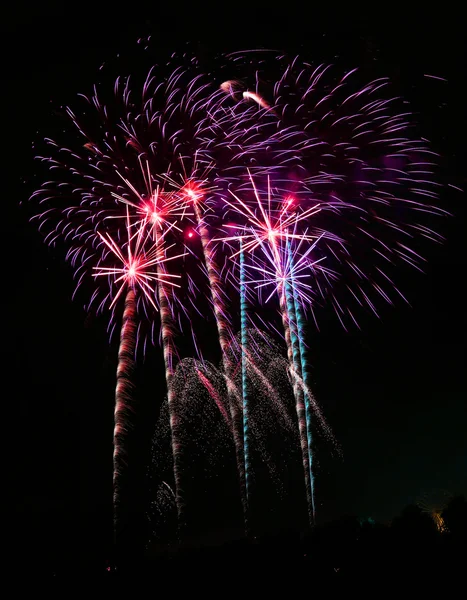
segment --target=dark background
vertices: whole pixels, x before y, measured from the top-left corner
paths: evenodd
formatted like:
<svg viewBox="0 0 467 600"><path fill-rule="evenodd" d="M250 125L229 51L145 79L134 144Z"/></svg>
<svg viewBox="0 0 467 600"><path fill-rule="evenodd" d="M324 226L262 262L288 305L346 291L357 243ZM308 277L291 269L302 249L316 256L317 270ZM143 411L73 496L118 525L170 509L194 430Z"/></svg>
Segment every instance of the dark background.
<svg viewBox="0 0 467 600"><path fill-rule="evenodd" d="M79 303L70 300L74 288L70 270L58 254L44 246L34 225L28 222L31 212L25 202L39 180L32 144L46 134L57 106L72 102L77 92L89 92L103 62L130 55L138 38L151 34L154 61L189 42L204 54L249 48L268 47L302 51L312 61L333 61L343 66L371 65L377 74L389 75L410 102L423 131L442 158L443 178L465 189L465 34L454 13L392 12L336 11L332 14L283 4L279 13L266 6L238 6L222 16L205 6L186 8L133 3L123 9L101 3L44 3L34 6L20 2L2 9L2 87L7 106L3 112L3 225L6 232L4 314L7 326L4 403L13 408L13 417L5 423L8 443L4 459L14 478L4 491L11 503L11 517L21 561L46 553L76 559L82 547L105 554L111 541L112 412L116 362L116 344L109 347L104 318L87 317ZM422 494L445 488L452 493L467 493L467 454L465 384L465 194L449 192L442 195L443 206L454 215L437 228L447 239L443 247L430 247L425 276L408 270L401 273L401 286L411 305L381 306L381 320L361 315L361 329L346 333L324 313L319 334L313 331L311 354L316 395L344 451L344 460L330 458L323 447L318 478L319 520L323 522L350 513L387 521ZM158 388L156 375L145 383L159 400L164 390ZM423 74L442 76L447 82L428 79Z"/></svg>

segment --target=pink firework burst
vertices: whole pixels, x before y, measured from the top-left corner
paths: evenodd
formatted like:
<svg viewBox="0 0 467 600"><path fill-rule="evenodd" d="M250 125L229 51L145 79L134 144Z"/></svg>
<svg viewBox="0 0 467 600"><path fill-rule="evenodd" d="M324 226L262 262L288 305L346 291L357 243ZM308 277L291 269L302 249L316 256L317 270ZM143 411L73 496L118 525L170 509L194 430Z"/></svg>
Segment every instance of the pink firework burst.
<svg viewBox="0 0 467 600"><path fill-rule="evenodd" d="M313 258L313 253L324 234L317 238L310 244L307 235L290 234L297 242L293 247L285 237L271 244L255 235L260 254L254 256L252 263L246 265L246 269L253 271L256 276L261 275L260 279L246 279L246 285L252 285L258 290L273 287L270 293L264 301L268 302L275 293L282 294L287 286L293 289L304 306L312 306L317 291L312 279L320 272L330 272L322 263L326 257Z"/></svg>
<svg viewBox="0 0 467 600"><path fill-rule="evenodd" d="M111 192L112 196L118 201L133 209L132 217L137 225L141 223L153 230L153 238L155 238L157 233L165 236L172 228L181 233L182 229L178 224L179 221L183 221L189 214L186 209L186 204L182 202L180 198L177 194L164 191L159 184L154 188L150 175L149 164L146 163L148 173L147 182L148 195L142 195L127 178L121 177L135 197L134 201L127 198L115 192ZM119 218L126 217L126 215L114 215L106 218Z"/></svg>
<svg viewBox="0 0 467 600"><path fill-rule="evenodd" d="M319 203L312 202L310 207L303 209L291 194L277 193L272 190L269 176L267 180L267 189L266 194L259 192L250 171L249 177L254 197L254 202L247 202L235 193L231 192L234 201L223 199L226 205L239 221L239 224L225 224L223 228L229 230L235 230L235 235L218 238L218 241L222 241L227 243L242 240L242 251L247 252L252 252L260 246L263 242L267 241L274 247L278 241L290 240L294 239L313 243L317 236L298 232L298 226L307 224L320 210Z"/></svg>
<svg viewBox="0 0 467 600"><path fill-rule="evenodd" d="M148 237L143 221L133 233L128 210L127 215L126 229L128 237L128 243L122 248L108 233L104 234L98 233L102 243L106 246L113 258L117 260L118 266L109 267L101 265L93 267L94 277L103 276L112 277L112 284L119 288L111 301L110 308L113 308L126 287L131 287L135 290L140 290L153 307L157 309L155 301L156 293L153 285L157 282L174 287L181 287L173 279L180 279L180 275L168 273L166 269L156 268L170 261L182 257L185 253L167 257L167 251L171 249L173 245L163 249L160 244L153 244L148 247Z"/></svg>

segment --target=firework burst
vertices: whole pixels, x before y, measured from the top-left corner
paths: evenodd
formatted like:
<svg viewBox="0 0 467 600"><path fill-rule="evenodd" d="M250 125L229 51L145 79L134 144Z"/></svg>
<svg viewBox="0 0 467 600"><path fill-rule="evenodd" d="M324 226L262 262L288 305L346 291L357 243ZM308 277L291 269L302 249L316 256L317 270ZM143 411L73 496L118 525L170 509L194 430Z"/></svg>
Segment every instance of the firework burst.
<svg viewBox="0 0 467 600"><path fill-rule="evenodd" d="M182 225L190 216L180 194L164 190L167 180L180 180L198 174L197 145L202 138L209 92L202 76L177 67L168 77L157 78L153 67L142 83L140 97L135 96L138 85L129 78L117 77L112 96L95 87L92 96L80 96L85 106L79 112L67 107L66 115L73 128L67 135L67 147L52 139L45 139L51 153L40 158L55 176L32 195L42 210L37 216L47 243L65 248L66 256L74 269L77 282L75 294L90 273L94 276L95 286L86 309L101 312L110 303L110 323L111 337L119 318L119 299L125 295L124 318L120 341L114 463L115 501L119 493L118 478L123 458L123 437L127 427L125 417L129 410L135 346L145 348L148 339L155 341L159 329L164 356L170 410L173 403L172 381L175 351L174 340L175 322L186 309L183 304L185 290L179 295L172 293L178 284L165 265L170 259L179 266L185 253L180 250L168 259L173 247L183 248ZM174 456L178 453L175 419L171 417ZM183 503L176 485L175 493L179 512Z"/></svg>
<svg viewBox="0 0 467 600"><path fill-rule="evenodd" d="M80 95L81 106L76 109L66 108L65 117L72 127L67 130L66 145L46 137L49 153L38 157L49 169L53 178L46 182L31 196L41 208L36 218L48 244L63 247L75 273L78 289L83 281L88 262L96 262L96 248L102 248L100 235L110 235L117 244L125 244L127 211L136 230L142 222L153 234L153 240L161 234L181 244L184 224L193 216L177 189L166 190L167 181L181 181L202 176L206 169L198 150L209 125L206 116L211 95L210 85L193 64L190 72L178 67L166 77L153 67L140 84L129 77L117 77L112 94L105 86L95 87L91 96ZM137 310L142 315L136 343L144 349L148 339L154 343L157 338L157 329L152 307L145 294L137 297ZM100 312L104 306L100 292L96 287L86 308ZM186 313L185 299L180 296L179 308Z"/></svg>
<svg viewBox="0 0 467 600"><path fill-rule="evenodd" d="M242 220L244 224L225 224L224 229L236 230L235 235L222 237L219 241L228 242L234 240L238 242L240 235L242 240L242 252L252 252L263 242L268 240L273 248L278 240L294 239L304 241L313 242L316 237L305 233L298 233L297 229L299 225L311 220L313 216L319 212L319 203L304 210L296 210L294 199L290 194L283 197L273 198L269 176L267 180L267 193L265 199L261 198L250 172L249 176L255 200L254 206L250 206L235 193L231 191L234 201L224 200L225 204L234 213L236 218Z"/></svg>
<svg viewBox="0 0 467 600"><path fill-rule="evenodd" d="M167 258L165 253L161 252L159 242L148 248L146 243L147 235L143 222L132 232L129 214L127 209L126 225L128 236L128 242L121 248L109 233L103 234L97 232L103 244L107 247L111 254L118 262L119 266L108 267L101 265L93 267L95 277L102 276L113 278L114 285L118 285L118 289L110 303L110 308L113 308L125 288L132 287L134 292L137 287L141 291L149 302L157 309L155 302L155 290L152 282L159 282L159 284L180 287L173 279L180 279L180 275L169 273L160 267L164 263L182 257L184 253ZM102 256L106 258L108 253L103 252ZM109 298L112 297L112 291L109 291Z"/></svg>
<svg viewBox="0 0 467 600"><path fill-rule="evenodd" d="M243 294L241 304L245 297L244 286L249 285L255 287L261 293L265 287L272 285L272 291L267 298L266 303L274 294L278 295L297 410L310 521L314 520L313 476L311 470L312 457L311 436L311 411L308 400L300 383L302 379L302 355L304 342L299 340L299 335L303 336L303 327L298 330L299 303L312 305L313 288L309 280L312 273L320 268L323 257L313 260L312 256L318 241L325 235L308 235L307 226L319 211L319 206L313 203L308 209L297 208L292 197L272 194L269 176L267 180L267 192L265 200L259 192L253 178L249 172L254 201L251 206L235 194L235 202L225 201L228 208L243 225L229 224L225 226L236 233L219 239L228 244L238 242L240 249L231 256L240 256L240 290ZM262 279L245 278L245 267L256 274L261 273ZM244 252L251 254L252 260L245 266ZM248 408L244 397L244 413ZM248 444L244 433L246 449ZM292 253L292 243L296 247Z"/></svg>
<svg viewBox="0 0 467 600"><path fill-rule="evenodd" d="M188 71L178 66L168 77L157 78L153 68L138 88L129 77L118 77L111 98L96 88L90 97L81 96L87 108L81 112L65 109L74 131L66 146L48 138L49 156L40 157L55 177L32 196L41 206L38 218L47 243L63 246L77 278L77 289L90 273L96 284L87 307L98 312L110 304L112 332L120 315L120 300L125 298L119 352L116 394L114 476L117 503L119 473L123 463L123 439L129 423L135 348L160 331L165 362L175 475L174 494L179 514L182 506L174 380L176 365L175 332L197 304L198 286L186 272L179 281L168 270L166 262L182 260L182 249L185 224L194 225L188 236L199 235L203 253L202 268L209 284L208 296L216 322L230 409L229 421L234 437L245 518L247 514L250 415L247 373L253 370L247 325L255 313L246 301L268 301L277 294L287 348L288 366L295 398L310 515L313 501L311 410L316 404L311 394L305 339L305 314L319 305L330 304L344 327L357 322L354 308L367 307L377 315L377 297L392 303L397 296L405 298L395 284L397 267L402 262L421 271L424 262L419 246L423 238L440 243L442 239L428 224L433 215L447 214L437 206L441 187L436 178L436 156L425 139L416 136L406 104L398 98L388 97L389 81L382 77L362 86L356 69L338 78L330 66L313 67L299 58L275 57L273 61L258 58L254 85L249 85L234 70L220 87L198 71L195 60ZM231 302L226 283L234 281L239 268L241 342L233 334ZM240 348L242 383L238 384L238 369L232 358L234 348ZM229 67L241 65L241 54L228 56ZM200 369L198 378L208 390L210 383Z"/></svg>
<svg viewBox="0 0 467 600"><path fill-rule="evenodd" d="M397 286L397 272L402 262L421 271L425 261L420 252L423 240L441 242L443 238L430 227L434 217L448 215L438 204L443 185L438 181L437 156L425 138L417 137L417 128L406 101L391 93L391 81L383 77L363 84L357 68L342 75L331 65L312 65L299 57L291 59L284 55L275 55L275 67L266 59L255 61L254 84L244 77L224 82L224 91L239 110L246 102L244 94L248 91L248 103L256 106L258 129L263 137L255 162L256 174L265 166L284 198L291 196L298 205L309 208L310 198L319 208L319 214L314 215L309 234L326 233L316 253L326 256L326 265L335 275L321 277L314 284L322 303L332 307L344 329L357 322L356 311L365 306L378 316L378 299L391 303L404 296ZM251 56L235 53L228 56L234 70L242 62L245 75L251 72ZM247 199L252 184L243 179L244 189L238 195L244 203L253 205ZM240 177L237 173L230 183L238 185ZM232 123L241 131L240 120ZM271 118L275 124L274 130L268 123ZM269 167L272 155L274 164ZM235 200L238 209L243 207Z"/></svg>
<svg viewBox="0 0 467 600"><path fill-rule="evenodd" d="M420 242L424 237L439 242L443 238L431 230L425 219L448 214L438 206L441 184L436 181L436 156L424 138L417 138L407 105L400 98L382 95L391 90L388 78L380 78L361 86L356 68L340 78L335 78L332 67L323 65L314 68L296 58L287 67L275 85L273 106L278 118L278 128L290 131L289 143L299 153L296 169L306 186L319 202L321 210L314 224L329 234L320 246L327 259L327 263L339 277L331 281L325 279L318 289L326 302L330 302L343 326L349 321L355 321L353 305L366 306L377 314L377 297L391 304L396 296L404 297L395 284L397 266L402 262L421 271L424 260L420 253ZM316 186L315 175L322 172L334 175L324 187Z"/></svg>

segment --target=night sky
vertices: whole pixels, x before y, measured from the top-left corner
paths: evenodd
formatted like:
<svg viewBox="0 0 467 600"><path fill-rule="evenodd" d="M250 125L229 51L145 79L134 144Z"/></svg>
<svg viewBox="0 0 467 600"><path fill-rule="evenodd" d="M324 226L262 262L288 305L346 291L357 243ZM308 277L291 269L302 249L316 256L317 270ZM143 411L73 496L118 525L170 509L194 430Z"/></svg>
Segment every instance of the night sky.
<svg viewBox="0 0 467 600"><path fill-rule="evenodd" d="M203 54L262 47L300 51L313 61L334 61L343 68L363 65L391 78L409 101L424 134L442 157L442 178L465 189L466 140L464 37L461 24L449 15L393 13L383 16L360 14L285 13L276 13L263 7L236 9L229 18L196 9L158 12L157 3L138 9L136 2L117 15L114 8L97 10L90 4L43 3L31 9L19 1L14 8L2 9L3 89L8 105L3 114L3 220L8 242L4 256L5 273L4 312L7 322L6 365L4 369L4 403L13 408L12 420L4 423L9 443L4 456L13 473L13 483L6 488L21 549L32 554L46 547L72 556L84 541L96 548L107 548L111 534L112 416L117 346L108 344L105 319L86 315L80 302L72 302L73 283L70 270L59 253L45 247L34 225L27 221L32 213L26 199L46 175L35 161L33 145L57 125L55 113L60 105L74 102L76 92L89 92L103 62L130 55L139 37L151 34L154 62L189 43ZM363 313L359 317L361 328L345 333L326 310L320 317L320 332L310 332L312 371L316 395L343 449L344 459L332 458L325 444L320 450L318 479L319 521L323 522L349 513L387 521L422 494L441 489L454 493L467 493L467 413L465 371L465 196L460 193L445 193L440 200L453 217L434 225L448 239L443 246L430 245L425 275L402 268L399 283L411 305L380 306L381 320ZM142 377L143 390L160 400L164 390L157 372ZM447 82L425 78L424 73L445 77ZM143 457L147 447L136 449Z"/></svg>

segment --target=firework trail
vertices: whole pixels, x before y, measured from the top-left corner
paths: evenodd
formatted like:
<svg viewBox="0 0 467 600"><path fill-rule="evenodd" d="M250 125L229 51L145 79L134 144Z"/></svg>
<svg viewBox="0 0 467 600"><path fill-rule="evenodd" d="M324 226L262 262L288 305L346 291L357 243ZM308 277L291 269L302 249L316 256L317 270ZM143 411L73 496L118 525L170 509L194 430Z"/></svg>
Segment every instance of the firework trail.
<svg viewBox="0 0 467 600"><path fill-rule="evenodd" d="M117 381L115 396L114 423L113 484L114 528L114 537L116 542L119 505L120 505L120 477L122 470L126 465L125 440L128 429L128 421L129 413L133 412L133 389L132 376L135 366L134 358L136 338L135 305L135 294L132 288L128 286L125 301L118 354Z"/></svg>
<svg viewBox="0 0 467 600"><path fill-rule="evenodd" d="M289 240L287 244L288 258L291 264L291 285L292 295L291 310L292 318L295 322L298 347L298 355L299 361L296 361L295 367L297 374L299 367L302 380L304 384L304 398L308 451L309 471L309 481L311 498L312 514L313 524L315 520L316 512L314 485L313 460L311 411L309 395L310 391L305 391L310 389L309 382L308 363L306 359L306 349L304 339L304 328L303 315L299 297L297 291L293 278L293 254Z"/></svg>
<svg viewBox="0 0 467 600"><path fill-rule="evenodd" d="M283 250L289 246L287 237L280 246L275 236L267 241L261 240L259 245L273 265L275 286L279 302L279 308L281 316L290 374L296 407L303 467L305 488L307 500L308 514L310 525L314 524L314 502L310 466L311 460L308 439L307 424L305 404L305 395L300 382L302 378L299 344L294 302L294 294L295 282L292 276L293 271L289 256ZM264 265L251 267L257 270L264 270Z"/></svg>
<svg viewBox="0 0 467 600"><path fill-rule="evenodd" d="M251 206L233 193L236 202L225 201L228 207L244 220L244 226L225 225L225 229L230 230L236 227L235 235L228 236L221 238L226 244L236 240L240 241L240 251L232 255L240 254L240 264L244 271L244 262L243 255L246 250L255 257L256 264L247 266L268 276L268 270L264 264L269 262L272 267L272 280L278 295L292 382L296 404L310 525L314 520L314 502L311 472L311 436L307 430L307 418L303 388L299 383L302 378L302 370L299 337L296 320L294 295L298 298L299 293L309 299L308 294L304 291L309 285L303 282L303 270L309 271L313 263L305 262L311 252L316 247L317 236L308 235L306 231L301 231L299 227L319 212L319 206L313 205L306 210L296 209L291 198L286 196L278 201L273 196L270 181L268 177L267 198L264 203L252 177L249 173L255 204ZM304 244L310 244L299 260L295 270L291 254L288 250L292 241L298 240L297 256ZM244 274L240 282L240 287L245 289L245 279ZM261 287L265 285L263 281L251 281ZM267 279L266 284L272 282Z"/></svg>
<svg viewBox="0 0 467 600"><path fill-rule="evenodd" d="M246 499L248 504L250 495L249 484L249 462L250 458L249 441L249 419L248 396L248 385L247 362L248 358L247 313L246 284L245 286L245 258L241 240L240 245L240 271L239 275L240 287L240 310L241 332L241 355L242 377L243 415L243 440L244 450L245 472Z"/></svg>
<svg viewBox="0 0 467 600"><path fill-rule="evenodd" d="M248 281L258 287L272 286L279 299L280 310L287 348L288 368L295 397L308 507L310 525L314 525L315 513L314 480L312 467L313 461L312 430L311 416L315 414L321 427L330 441L337 447L334 437L320 410L311 392L309 384L308 366L306 360L303 325L302 302L312 306L314 292L313 287L307 282L314 271L327 270L321 263L323 258L315 260L311 258L320 240L321 236L303 251L301 246L308 242L305 236L293 249L290 241L296 239L284 236L284 240L275 240L273 244L261 240L262 257L249 267L262 274L263 279ZM267 299L271 298L271 293Z"/></svg>
<svg viewBox="0 0 467 600"><path fill-rule="evenodd" d="M305 402L305 396L300 386L299 382L302 377L299 345L292 285L289 281L284 281L278 289L279 298L279 302L287 349L287 354L289 362L289 367L295 398L304 473L304 478L307 501L308 513L310 525L313 526L314 522L314 501L311 474L311 464L310 449L308 443L308 435Z"/></svg>
<svg viewBox="0 0 467 600"><path fill-rule="evenodd" d="M302 306L305 301L310 307L314 299L314 288L308 283L314 271L328 271L321 263L323 258L315 260L313 254L323 236L317 238L303 250L302 246L309 243L304 237L293 248L290 239L284 236L283 240L274 239L274 244L261 240L262 257L254 256L254 264L248 265L250 269L261 273L263 279L252 279L247 282L259 288L272 286L273 290L266 301L276 292L279 298L280 310L285 336L289 366L288 367L296 400L296 405L306 482L308 486L308 492L310 524L314 523L314 491L312 465L313 457L311 416L315 415L327 438L338 448L332 432L310 390L305 351Z"/></svg>
<svg viewBox="0 0 467 600"><path fill-rule="evenodd" d="M156 253L159 259L157 266L158 283L157 288L157 294L160 322L160 337L164 360L170 428L172 437L173 464L175 483L175 500L180 530L183 528L183 513L184 503L181 482L179 427L179 420L174 406L175 394L173 385L174 367L174 360L177 356L174 338L175 332L173 287L165 283L168 275L165 264L166 260L166 237L176 230L179 234L182 230L177 225L176 216L186 216L186 208L176 194L163 192L158 188L153 191L148 169L147 186L150 192L150 200L133 206L140 215L138 222L141 227L148 227L153 241ZM121 197L116 198L127 205L132 204Z"/></svg>
<svg viewBox="0 0 467 600"><path fill-rule="evenodd" d="M164 263L165 256L164 241L161 235L156 232L156 246L160 261L157 266L157 270L159 281L157 286L159 305L161 338L165 368L165 374L171 434L175 483L175 499L179 524L182 528L182 522L183 500L179 462L180 445L178 428L179 424L174 406L174 397L173 378L174 372L173 363L173 359L175 351L174 336L174 326L170 301L170 288L164 282L164 276L167 275Z"/></svg>
<svg viewBox="0 0 467 600"><path fill-rule="evenodd" d="M219 335L219 340L222 351L225 353L232 339L232 332L231 325L226 305L227 298L222 285L222 279L219 266L216 260L216 254L214 245L211 240L209 231L199 205L201 198L201 192L189 188L186 193L191 198L196 220L197 228L201 241L203 250L203 254L211 290L211 298L217 326ZM232 385L231 379L227 378L227 385ZM229 374L233 369L229 366Z"/></svg>
<svg viewBox="0 0 467 600"><path fill-rule="evenodd" d="M203 253L210 285L210 292L222 354L222 359L228 394L230 401L230 407L232 426L240 484L241 497L246 528L248 509L246 491L246 481L241 422L241 412L239 408L239 393L233 381L235 367L229 355L229 348L232 342L233 338L230 320L228 316L225 293L222 284L219 267L215 258L215 252L208 229L202 216L197 197L193 197L193 202L199 235L202 243Z"/></svg>
<svg viewBox="0 0 467 600"><path fill-rule="evenodd" d="M129 414L132 409L132 397L133 387L131 379L135 366L136 324L136 300L135 293L137 289L147 297L148 301L154 304L154 294L153 283L157 283L172 286L178 285L172 280L179 276L166 272L164 263L179 257L175 256L169 258L161 255L157 246L145 247L148 236L143 224L133 233L127 208L127 243L122 249L109 234L105 236L98 232L103 247L107 249L109 253L102 252L102 257L112 256L114 263L116 259L120 266L104 266L101 262L101 257L99 253L99 264L93 267L94 277L113 278L108 298L112 293L113 282L119 286L110 306L114 307L126 288L126 294L118 357L117 380L115 403L114 458L114 530L116 539L118 510L120 499L120 478L122 467L126 464L125 457L124 441L130 425Z"/></svg>
<svg viewBox="0 0 467 600"><path fill-rule="evenodd" d="M221 91L229 96L213 98L209 106L210 134L202 150L203 162L209 165L214 174L216 194L228 207L232 204L227 198L231 192L230 187L242 181L247 167L250 179L252 172L262 175L278 170L277 158L281 153L280 145L281 135L276 134L276 117L270 116L268 107L256 93L245 92L240 96L248 102L236 103L232 106L226 105L226 98L231 95L235 100L237 81L227 81L220 85ZM223 358L224 369L230 401L234 440L236 449L243 509L246 522L248 506L246 472L248 461L248 407L245 401L249 395L243 391L243 398L238 389L233 385L234 367L229 356L229 347L234 341L227 309L225 293L221 283L220 271L215 255L214 244L218 239L211 239L204 217L201 213L195 187L190 193L194 201L196 220L203 248L204 257L210 285L210 290ZM242 370L245 374L245 379L242 383L242 391L247 389L246 375L248 359L243 351ZM242 239L243 251L249 251L250 240L245 233ZM257 163L260 156L263 162L256 168L251 163ZM238 236L221 240L227 244L229 239L239 240ZM222 206L216 203L217 212L222 211ZM254 104L259 105L262 110L259 114ZM238 196L234 195L235 202L239 200ZM246 314L241 319L246 321ZM244 302L241 311L246 307Z"/></svg>

